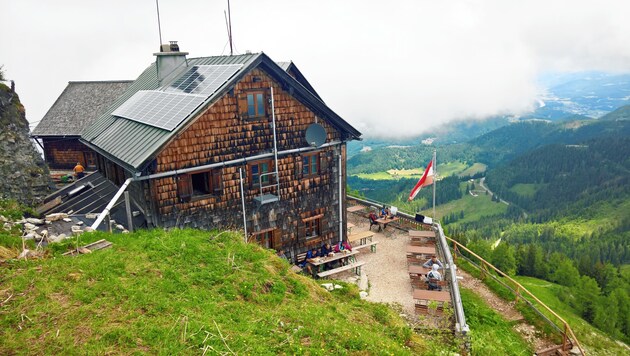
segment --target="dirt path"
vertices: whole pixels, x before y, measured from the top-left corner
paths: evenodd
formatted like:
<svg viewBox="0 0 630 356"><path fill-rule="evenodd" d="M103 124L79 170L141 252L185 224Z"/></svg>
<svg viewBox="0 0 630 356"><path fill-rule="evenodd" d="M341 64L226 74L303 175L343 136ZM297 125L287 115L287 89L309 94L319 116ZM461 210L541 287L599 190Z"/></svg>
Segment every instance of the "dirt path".
<svg viewBox="0 0 630 356"><path fill-rule="evenodd" d="M533 346L535 350L541 350L556 345L552 342L542 337L535 327L525 322L522 315L514 306L514 302L508 302L500 298L496 295L480 280L472 276L460 269L456 272L464 278L458 281L460 286L471 290L481 297L491 307L509 321L518 321L518 323L513 327L529 344Z"/></svg>

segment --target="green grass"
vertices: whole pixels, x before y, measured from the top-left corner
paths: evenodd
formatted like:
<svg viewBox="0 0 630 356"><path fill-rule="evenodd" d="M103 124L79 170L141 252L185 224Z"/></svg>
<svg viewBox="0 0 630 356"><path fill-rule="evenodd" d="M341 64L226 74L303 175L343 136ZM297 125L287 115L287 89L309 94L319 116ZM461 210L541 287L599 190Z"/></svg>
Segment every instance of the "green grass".
<svg viewBox="0 0 630 356"><path fill-rule="evenodd" d="M471 346L473 355L532 355L534 350L526 342L512 327L517 323L507 321L499 314L487 305L483 299L470 290L462 288L460 289L467 322L470 328Z"/></svg>
<svg viewBox="0 0 630 356"><path fill-rule="evenodd" d="M387 180L398 179L386 172L378 172L376 173L363 173L356 175L358 177L363 179L378 180Z"/></svg>
<svg viewBox="0 0 630 356"><path fill-rule="evenodd" d="M403 170L391 169L385 172L365 173L356 174L355 176L363 179L380 180L392 180L402 178L421 178L424 172L424 168L420 169L401 169ZM476 173L485 171L486 167L484 164L476 163L469 167L464 163L457 161L442 164L438 164L438 175L441 177L447 177L453 175L473 175Z"/></svg>
<svg viewBox="0 0 630 356"><path fill-rule="evenodd" d="M459 175L469 167L464 163L459 161L455 161L449 162L442 164L438 161L437 172L439 177L448 177L452 175Z"/></svg>
<svg viewBox="0 0 630 356"><path fill-rule="evenodd" d="M467 168L458 174L461 176L472 176L478 173L485 172L488 166L482 163L474 163L473 165Z"/></svg>
<svg viewBox="0 0 630 356"><path fill-rule="evenodd" d="M537 191L541 189L545 185L541 184L530 184L518 183L511 187L509 190L521 196L529 197L533 197Z"/></svg>
<svg viewBox="0 0 630 356"><path fill-rule="evenodd" d="M504 214L508 207L504 204L491 201L492 196L490 195L481 194L476 197L464 194L462 198L448 203L436 206L436 213L438 220L451 213L458 213L463 210L464 212L464 218L453 224L453 226L465 222L476 221L482 218L497 215ZM433 210L429 209L422 212L426 215L431 216ZM464 192L467 183L465 181L459 185Z"/></svg>
<svg viewBox="0 0 630 356"><path fill-rule="evenodd" d="M0 354L28 353L33 354L202 354L204 349L211 353L264 354L421 354L427 352L423 342L389 306L359 300L357 286L344 284L343 290L327 292L313 280L290 272L288 264L274 256L273 252L252 244L243 244L240 234L181 230L165 231L153 230L113 235L98 233L83 235L82 244L104 238L113 242L113 247L77 257L63 257L55 253L55 258L25 261L6 261L0 268L0 300L10 299L0 309Z"/></svg>

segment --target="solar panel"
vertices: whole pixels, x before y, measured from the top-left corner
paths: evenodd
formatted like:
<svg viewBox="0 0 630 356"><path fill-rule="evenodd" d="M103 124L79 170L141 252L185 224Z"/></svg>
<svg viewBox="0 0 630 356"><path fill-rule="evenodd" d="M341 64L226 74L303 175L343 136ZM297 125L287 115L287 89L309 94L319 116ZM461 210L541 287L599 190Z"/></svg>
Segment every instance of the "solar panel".
<svg viewBox="0 0 630 356"><path fill-rule="evenodd" d="M233 64L229 65L201 65L193 66L169 85L158 90L149 90L139 91L111 113L112 115L121 117L170 131L176 127L209 97L213 94L241 68L243 64Z"/></svg>
<svg viewBox="0 0 630 356"><path fill-rule="evenodd" d="M139 91L114 111L112 115L118 116L167 130L171 131L176 127L206 99L205 96L170 93L159 91Z"/></svg>
<svg viewBox="0 0 630 356"><path fill-rule="evenodd" d="M242 64L233 64L229 65L201 65L193 66L185 73L164 89L163 91L210 96L237 72L242 66Z"/></svg>

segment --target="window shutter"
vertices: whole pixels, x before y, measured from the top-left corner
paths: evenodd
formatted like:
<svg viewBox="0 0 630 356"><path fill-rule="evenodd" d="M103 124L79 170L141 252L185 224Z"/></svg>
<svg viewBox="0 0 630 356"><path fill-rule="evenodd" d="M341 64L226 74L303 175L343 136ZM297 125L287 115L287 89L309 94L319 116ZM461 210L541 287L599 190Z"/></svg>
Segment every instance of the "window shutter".
<svg viewBox="0 0 630 356"><path fill-rule="evenodd" d="M319 219L319 235L322 236L326 236L328 231L327 219L324 216Z"/></svg>
<svg viewBox="0 0 630 356"><path fill-rule="evenodd" d="M271 118L272 117L271 106L272 108L271 101L271 94L269 89L268 88L263 91L263 96L264 94L263 100L265 107L265 112L267 117Z"/></svg>
<svg viewBox="0 0 630 356"><path fill-rule="evenodd" d="M239 116L242 120L249 117L248 112L247 93L242 93L237 95L237 105Z"/></svg>
<svg viewBox="0 0 630 356"><path fill-rule="evenodd" d="M282 248L281 239L281 233L280 229L274 229L273 232L272 243L272 247L276 249L278 249Z"/></svg>
<svg viewBox="0 0 630 356"><path fill-rule="evenodd" d="M192 194L192 186L191 177L188 173L177 177L177 186L179 201L182 202L186 202L190 201Z"/></svg>

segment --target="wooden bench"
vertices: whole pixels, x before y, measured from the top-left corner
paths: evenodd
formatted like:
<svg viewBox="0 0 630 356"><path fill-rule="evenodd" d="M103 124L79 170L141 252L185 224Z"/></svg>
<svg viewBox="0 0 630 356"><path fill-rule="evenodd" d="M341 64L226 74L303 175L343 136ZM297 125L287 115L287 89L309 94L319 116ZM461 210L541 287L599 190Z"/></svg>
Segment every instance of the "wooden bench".
<svg viewBox="0 0 630 356"><path fill-rule="evenodd" d="M360 261L362 262L356 262L348 264L344 266L340 267L330 270L317 273L318 277L323 278L342 272L347 270L354 269L357 275L361 275L361 266L363 266L366 262L364 261Z"/></svg>
<svg viewBox="0 0 630 356"><path fill-rule="evenodd" d="M353 243L353 242L360 241L361 246L362 245L366 243L369 238L371 242L374 235L374 233L370 231L364 231L360 232L348 235L348 242Z"/></svg>
<svg viewBox="0 0 630 356"><path fill-rule="evenodd" d="M380 242L378 241L374 241L372 242L354 247L353 246L353 250L359 250L361 249L369 246L372 253L376 252L376 245Z"/></svg>

